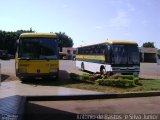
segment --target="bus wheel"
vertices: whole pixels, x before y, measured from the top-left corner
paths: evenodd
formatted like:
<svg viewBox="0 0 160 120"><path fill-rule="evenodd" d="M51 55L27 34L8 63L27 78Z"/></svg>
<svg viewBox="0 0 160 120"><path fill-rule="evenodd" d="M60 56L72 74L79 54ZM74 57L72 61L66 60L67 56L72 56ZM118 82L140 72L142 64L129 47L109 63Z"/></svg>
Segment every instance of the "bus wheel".
<svg viewBox="0 0 160 120"><path fill-rule="evenodd" d="M84 63L82 63L81 66L81 70L84 71L85 70L84 65Z"/></svg>
<svg viewBox="0 0 160 120"><path fill-rule="evenodd" d="M106 74L106 71L103 65L100 69L100 74L102 75Z"/></svg>

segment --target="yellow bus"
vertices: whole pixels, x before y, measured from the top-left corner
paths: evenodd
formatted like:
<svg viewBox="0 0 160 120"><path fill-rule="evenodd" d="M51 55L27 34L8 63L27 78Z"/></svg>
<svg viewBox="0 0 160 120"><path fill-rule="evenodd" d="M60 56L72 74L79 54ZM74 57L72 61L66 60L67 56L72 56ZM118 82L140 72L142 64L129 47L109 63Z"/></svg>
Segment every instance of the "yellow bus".
<svg viewBox="0 0 160 120"><path fill-rule="evenodd" d="M138 44L134 42L124 41L107 40L106 42L92 45L79 47L77 49L76 62L76 66L82 70L85 70L90 71L96 73L96 72L105 73L113 73L132 74L138 77L140 69L140 64L139 53Z"/></svg>
<svg viewBox="0 0 160 120"><path fill-rule="evenodd" d="M59 56L58 43L56 34L50 33L22 33L17 41L17 48L15 64L16 72L16 76L22 79L23 81L23 78L32 78L30 77L37 78L51 78L55 77L58 78L59 68Z"/></svg>

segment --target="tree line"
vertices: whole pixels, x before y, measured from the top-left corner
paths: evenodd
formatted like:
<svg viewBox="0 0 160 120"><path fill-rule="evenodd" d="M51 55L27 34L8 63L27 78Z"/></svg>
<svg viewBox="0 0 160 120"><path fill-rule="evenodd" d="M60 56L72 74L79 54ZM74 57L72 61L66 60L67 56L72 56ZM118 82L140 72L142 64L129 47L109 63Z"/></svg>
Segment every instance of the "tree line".
<svg viewBox="0 0 160 120"><path fill-rule="evenodd" d="M29 30L18 30L14 32L12 32L4 31L0 30L0 50L7 50L8 52L9 53L14 55L16 51L16 42L20 35L20 34L25 33L27 33L36 32L32 30L32 28ZM59 33L57 32L58 41L60 44L61 49L63 47L71 47L73 46L73 42L72 38L65 34L67 33L63 32L59 32ZM155 48L155 46L153 42L146 42L141 46L146 47Z"/></svg>
<svg viewBox="0 0 160 120"><path fill-rule="evenodd" d="M18 30L14 32L12 32L4 31L0 30L0 50L7 50L9 54L13 54L14 55L16 51L16 42L18 39L20 35L20 34L25 33L27 33L36 32L31 29L29 30ZM58 42L60 43L61 47L71 47L73 46L73 42L72 38L67 35L63 32L58 32L60 33L56 33L58 38Z"/></svg>

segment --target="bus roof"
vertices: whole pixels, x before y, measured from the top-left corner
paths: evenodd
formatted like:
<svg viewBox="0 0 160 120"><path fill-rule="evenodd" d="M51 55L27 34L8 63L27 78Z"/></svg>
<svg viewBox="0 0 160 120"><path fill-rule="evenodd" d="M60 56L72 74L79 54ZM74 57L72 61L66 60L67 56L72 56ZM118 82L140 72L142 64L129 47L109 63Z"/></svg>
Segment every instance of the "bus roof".
<svg viewBox="0 0 160 120"><path fill-rule="evenodd" d="M135 42L127 41L123 40L108 40L104 43L115 44L138 44Z"/></svg>
<svg viewBox="0 0 160 120"><path fill-rule="evenodd" d="M134 42L123 40L107 40L107 41L100 43L89 45L87 45L79 47L78 48L90 46L94 45L103 44L128 44L139 45L135 42Z"/></svg>
<svg viewBox="0 0 160 120"><path fill-rule="evenodd" d="M52 33L23 33L20 35L20 39L22 37L44 37L55 38L56 36L56 34Z"/></svg>

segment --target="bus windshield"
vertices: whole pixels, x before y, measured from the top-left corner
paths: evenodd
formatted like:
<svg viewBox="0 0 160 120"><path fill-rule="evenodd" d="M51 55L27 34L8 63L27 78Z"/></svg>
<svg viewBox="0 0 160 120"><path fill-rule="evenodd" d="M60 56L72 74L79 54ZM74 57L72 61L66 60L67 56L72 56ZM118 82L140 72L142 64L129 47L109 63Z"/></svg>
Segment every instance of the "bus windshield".
<svg viewBox="0 0 160 120"><path fill-rule="evenodd" d="M57 42L55 38L20 38L19 50L18 54L19 53L18 57L22 59L57 59L58 57L58 47Z"/></svg>
<svg viewBox="0 0 160 120"><path fill-rule="evenodd" d="M139 64L140 60L139 62L139 53L137 45L113 45L112 48L112 64Z"/></svg>

